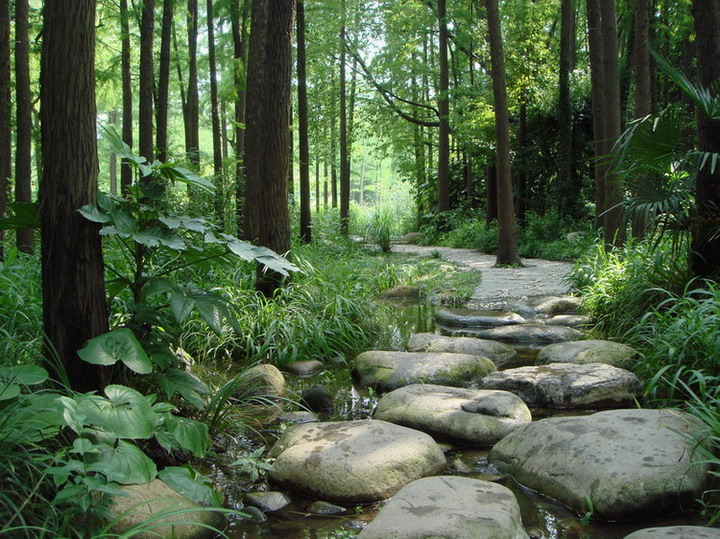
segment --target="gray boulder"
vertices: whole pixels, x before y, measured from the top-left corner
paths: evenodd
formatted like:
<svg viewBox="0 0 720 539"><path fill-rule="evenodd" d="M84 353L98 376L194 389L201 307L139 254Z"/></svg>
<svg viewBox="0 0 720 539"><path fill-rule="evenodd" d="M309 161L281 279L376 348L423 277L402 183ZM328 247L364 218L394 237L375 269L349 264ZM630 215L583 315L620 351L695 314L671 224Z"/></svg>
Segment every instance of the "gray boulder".
<svg viewBox="0 0 720 539"><path fill-rule="evenodd" d="M562 502L581 514L590 511L596 520L633 520L679 510L685 504L690 504L702 490L708 470L692 438L705 428L695 417L675 411L630 409L601 412L587 416L550 418L522 426L501 440L491 451L490 462L523 485Z"/></svg>
<svg viewBox="0 0 720 539"><path fill-rule="evenodd" d="M503 391L492 391L456 388L432 385L418 384L403 387L386 394L379 400L374 418L402 425L425 432L440 440L469 445L491 446L518 427L532 420L531 414L525 403L516 395Z"/></svg>
<svg viewBox="0 0 720 539"><path fill-rule="evenodd" d="M584 336L582 332L572 328L560 326L550 326L542 324L521 324L519 325L507 326L474 331L473 336L485 339L497 340L509 344L514 344L539 345L570 341L581 340Z"/></svg>
<svg viewBox="0 0 720 539"><path fill-rule="evenodd" d="M297 361L287 365L286 370L291 374L301 377L309 377L319 372L324 368L324 364L318 360L306 360L304 361Z"/></svg>
<svg viewBox="0 0 720 539"><path fill-rule="evenodd" d="M637 351L632 347L622 344L604 340L586 340L562 343L558 343L547 346L540 350L537 359L537 364L564 363L586 364L591 363L603 363L615 366L625 365L632 359L637 356Z"/></svg>
<svg viewBox="0 0 720 539"><path fill-rule="evenodd" d="M465 354L380 351L369 351L362 353L355 358L354 374L362 386L374 387L383 391L390 391L406 385L417 383L430 383L460 387L472 384L487 374L495 370L495 366L491 360L485 357Z"/></svg>
<svg viewBox="0 0 720 539"><path fill-rule="evenodd" d="M641 384L633 373L623 369L600 363L579 365L567 363L554 363L549 365L522 367L492 373L481 380L479 385L484 389L499 389L513 392L522 398L528 405L555 408L584 408L619 407L632 404L641 394Z"/></svg>
<svg viewBox="0 0 720 539"><path fill-rule="evenodd" d="M666 527L659 527L642 529L625 536L625 539L716 539L720 538L720 530L716 528L712 528L697 526L668 526Z"/></svg>
<svg viewBox="0 0 720 539"><path fill-rule="evenodd" d="M149 483L140 485L123 485L119 487L125 496L114 496L109 509L113 519L112 531L121 535L152 518L152 528L145 532L135 533L131 536L142 539L159 538L196 539L215 536L218 528L222 529L225 521L220 514L209 509L205 510L200 506L173 490L160 480L156 479ZM188 511L180 514L176 511L184 509Z"/></svg>
<svg viewBox="0 0 720 539"><path fill-rule="evenodd" d="M545 321L546 325L551 325L571 327L588 327L592 325L592 319L588 316L582 315L561 314L563 315L557 315L550 318Z"/></svg>
<svg viewBox="0 0 720 539"><path fill-rule="evenodd" d="M435 318L438 323L447 326L470 328L489 328L510 325L523 324L526 320L519 314L507 311L491 310L459 309L442 309L437 312Z"/></svg>
<svg viewBox="0 0 720 539"><path fill-rule="evenodd" d="M284 493L276 491L271 491L267 492L256 492L248 493L245 497L245 501L246 505L250 505L256 507L264 512L271 512L276 511L285 507L291 503L290 498Z"/></svg>
<svg viewBox="0 0 720 539"><path fill-rule="evenodd" d="M375 518L359 535L359 539L398 539L439 538L528 539L523 528L519 506L513 492L500 485L476 479L452 476L438 476L414 481L403 488L383 507Z"/></svg>
<svg viewBox="0 0 720 539"><path fill-rule="evenodd" d="M259 364L247 370L243 392L248 392L254 395L269 396L282 396L285 392L286 381L284 377L277 367L267 364Z"/></svg>
<svg viewBox="0 0 720 539"><path fill-rule="evenodd" d="M419 333L411 336L408 342L407 348L409 352L456 353L484 356L492 360L498 367L514 357L517 353L514 348L499 342L469 337L450 337L442 336L432 333Z"/></svg>
<svg viewBox="0 0 720 539"><path fill-rule="evenodd" d="M383 299L417 299L425 296L424 291L421 287L402 285L385 290L380 294Z"/></svg>
<svg viewBox="0 0 720 539"><path fill-rule="evenodd" d="M421 432L378 420L363 421L329 422L298 425L287 430L270 451L269 457L276 459L270 476L275 482L300 492L304 495L334 502L347 503L361 503L377 501L390 497L404 485L416 479L436 473L445 467L445 458L440 448L430 436Z"/></svg>

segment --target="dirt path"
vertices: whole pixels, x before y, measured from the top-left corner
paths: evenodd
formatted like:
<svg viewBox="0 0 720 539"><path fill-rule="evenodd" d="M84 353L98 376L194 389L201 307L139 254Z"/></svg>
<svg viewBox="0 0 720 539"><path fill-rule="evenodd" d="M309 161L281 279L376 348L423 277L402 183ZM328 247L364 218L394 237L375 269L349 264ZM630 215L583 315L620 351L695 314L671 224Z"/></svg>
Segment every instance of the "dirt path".
<svg viewBox="0 0 720 539"><path fill-rule="evenodd" d="M524 259L525 268L494 268L495 256L484 254L468 249L400 244L394 244L391 249L400 253L416 254L420 256L429 256L438 251L443 259L482 271L482 281L475 289L468 303L468 308L501 308L506 304L515 300L532 296L561 295L568 293L569 285L564 279L572 267L572 263L550 261L539 259Z"/></svg>

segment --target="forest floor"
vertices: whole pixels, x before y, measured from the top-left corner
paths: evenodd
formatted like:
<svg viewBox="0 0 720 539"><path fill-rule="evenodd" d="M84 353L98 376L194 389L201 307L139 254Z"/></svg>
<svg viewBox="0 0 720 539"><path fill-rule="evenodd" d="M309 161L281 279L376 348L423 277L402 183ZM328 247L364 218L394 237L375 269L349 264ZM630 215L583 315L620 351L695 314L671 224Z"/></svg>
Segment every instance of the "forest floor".
<svg viewBox="0 0 720 539"><path fill-rule="evenodd" d="M441 259L482 271L482 280L473 292L466 307L474 309L491 309L502 308L517 300L534 296L545 296L564 295L568 293L569 287L566 277L572 267L572 263L551 261L539 259L523 259L523 267L495 267L496 257L470 249L402 244L394 244L392 248L394 252L424 256L435 256L439 253Z"/></svg>

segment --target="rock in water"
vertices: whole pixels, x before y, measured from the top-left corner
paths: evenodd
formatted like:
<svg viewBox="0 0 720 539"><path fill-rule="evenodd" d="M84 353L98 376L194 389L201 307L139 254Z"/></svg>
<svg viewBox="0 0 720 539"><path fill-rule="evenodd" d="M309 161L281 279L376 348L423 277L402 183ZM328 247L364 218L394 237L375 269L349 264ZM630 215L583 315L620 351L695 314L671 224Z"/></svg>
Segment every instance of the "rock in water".
<svg viewBox="0 0 720 539"><path fill-rule="evenodd" d="M637 356L637 351L630 346L605 340L585 340L552 344L541 349L537 358L537 364L562 363L574 363L578 364L601 363L617 366L625 365L632 359Z"/></svg>
<svg viewBox="0 0 720 539"><path fill-rule="evenodd" d="M549 418L522 426L511 433L494 446L490 455L490 462L503 472L511 474L522 485L562 502L581 514L591 510L593 518L601 520L633 520L675 512L688 507L703 489L708 469L697 449L693 436L701 434L706 427L695 418L687 414L664 410L644 410L632 409L607 411L580 417Z"/></svg>
<svg viewBox="0 0 720 539"><path fill-rule="evenodd" d="M518 314L509 311L491 310L459 309L442 309L437 312L436 319L438 323L446 326L470 328L490 328L509 325L523 324L526 320Z"/></svg>
<svg viewBox="0 0 720 539"><path fill-rule="evenodd" d="M489 329L475 330L472 335L484 339L497 340L509 344L516 344L539 345L561 342L581 340L585 335L581 332L572 328L561 326L550 326L542 324L521 324L512 326L506 326Z"/></svg>
<svg viewBox="0 0 720 539"><path fill-rule="evenodd" d="M496 369L491 360L485 357L465 354L396 352L392 351L369 351L362 353L355 358L354 374L362 386L375 388L385 391L390 391L406 385L417 383L428 383L458 387L470 385Z"/></svg>
<svg viewBox="0 0 720 539"><path fill-rule="evenodd" d="M636 376L629 371L601 363L579 365L568 363L554 363L549 365L520 367L492 373L481 380L480 385L483 389L498 389L513 392L522 398L528 405L555 408L584 408L617 407L631 405L641 392L641 386Z"/></svg>
<svg viewBox="0 0 720 539"><path fill-rule="evenodd" d="M527 539L528 535L523 530L519 506L513 492L500 485L476 479L452 476L438 476L414 481L403 488L383 507L375 518L359 535L359 539L400 539L431 538L466 539L470 538L497 539Z"/></svg>
<svg viewBox="0 0 720 539"><path fill-rule="evenodd" d="M276 459L270 476L275 481L305 495L340 503L361 503L377 501L390 497L407 483L419 478L436 473L445 467L445 458L440 448L430 436L424 433L382 421L366 421L329 422L298 425L287 430L270 452L269 456Z"/></svg>
<svg viewBox="0 0 720 539"><path fill-rule="evenodd" d="M419 333L411 336L408 342L407 349L411 352L455 353L485 356L498 366L503 364L514 357L517 353L515 349L505 344L499 342L470 337L446 337L431 333Z"/></svg>
<svg viewBox="0 0 720 539"><path fill-rule="evenodd" d="M666 527L659 527L642 529L627 535L624 539L716 539L720 538L720 529L697 526L668 526Z"/></svg>
<svg viewBox="0 0 720 539"><path fill-rule="evenodd" d="M375 418L410 427L427 433L441 440L468 445L491 446L518 427L532 420L530 412L524 402L514 394L503 391L492 391L456 388L426 384L418 384L403 387L386 394L379 400Z"/></svg>

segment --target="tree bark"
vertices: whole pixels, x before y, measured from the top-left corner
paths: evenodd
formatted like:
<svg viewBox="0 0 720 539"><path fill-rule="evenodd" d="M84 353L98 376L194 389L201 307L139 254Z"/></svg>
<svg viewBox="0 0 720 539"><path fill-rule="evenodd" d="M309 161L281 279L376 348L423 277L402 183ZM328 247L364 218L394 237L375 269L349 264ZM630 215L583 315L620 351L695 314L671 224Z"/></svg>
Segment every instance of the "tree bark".
<svg viewBox="0 0 720 539"><path fill-rule="evenodd" d="M323 165L323 206L324 210L327 210L329 206L329 197L328 174L328 166L326 160Z"/></svg>
<svg viewBox="0 0 720 539"><path fill-rule="evenodd" d="M495 113L497 185L498 193L498 245L496 265L520 265L520 260L517 247L510 161L509 125L504 58L500 20L498 12L497 0L485 0L487 12L488 36L491 57L493 90Z"/></svg>
<svg viewBox="0 0 720 539"><path fill-rule="evenodd" d="M698 171L695 196L697 215L692 231L692 246L691 267L696 276L717 281L720 277L720 236L717 232L720 228L720 166L716 166L713 172L710 158L707 163ZM705 88L710 88L717 84L720 79L720 20L717 0L694 0L692 10L695 25L699 82ZM700 111L698 121L699 150L703 152L720 152L720 121L712 120Z"/></svg>
<svg viewBox="0 0 720 539"><path fill-rule="evenodd" d="M587 12L588 36L591 82L591 86L595 164L594 163L595 185L596 227L602 229L604 221L604 213L606 208L605 197L605 172L608 164L603 160L604 152L604 128L603 113L604 109L603 74L603 59L601 23L599 0L586 0Z"/></svg>
<svg viewBox="0 0 720 539"><path fill-rule="evenodd" d="M108 315L104 285L103 257L98 225L83 218L77 211L82 205L96 202L98 160L97 156L94 59L95 41L95 0L55 0L45 4L43 23L44 31L41 76L41 118L44 173L40 187L40 201L44 332L46 339L46 364L56 379L63 380L56 365L63 366L73 390L84 392L102 389L108 381L108 369L80 361L77 352L87 340L108 331Z"/></svg>
<svg viewBox="0 0 720 539"><path fill-rule="evenodd" d="M238 232L238 237L245 237L243 229L245 197L245 178L244 157L245 131L247 72L247 51L248 33L247 29L251 6L250 0L243 0L242 14L240 11L240 0L234 0L232 7L232 27L234 51L234 79L237 92L235 103L235 156L236 160L235 183L236 204L235 208Z"/></svg>
<svg viewBox="0 0 720 539"><path fill-rule="evenodd" d="M110 189L110 193L114 195L118 194L118 181L117 167L118 163L117 154L111 150L108 157L108 168ZM118 113L117 109L114 109L109 112L109 123L112 125L117 125L118 117Z"/></svg>
<svg viewBox="0 0 720 539"><path fill-rule="evenodd" d="M139 101L139 121L138 128L139 154L144 157L150 162L154 161L153 140L153 94L154 78L153 74L154 60L153 42L154 38L154 14L155 0L144 0L142 14L140 33L141 42L140 47Z"/></svg>
<svg viewBox="0 0 720 539"><path fill-rule="evenodd" d="M437 13L439 25L439 72L438 95L439 126L438 171L438 189L437 212L441 213L450 210L450 176L449 163L450 155L449 136L450 132L449 119L449 78L448 55L448 32L446 6L446 0L437 0Z"/></svg>
<svg viewBox="0 0 720 539"><path fill-rule="evenodd" d="M246 190L246 229L253 240L282 254L290 250L290 233L288 213L287 186L289 158L289 115L292 60L291 53L291 40L294 4L293 0L253 0L248 69L247 112L247 135L245 139ZM280 276L270 271L265 272L258 268L256 288L268 297L280 286Z"/></svg>
<svg viewBox="0 0 720 539"><path fill-rule="evenodd" d="M168 161L168 136L167 138L168 122L169 80L171 56L170 53L175 0L163 0L163 9L159 65L158 84L158 97L156 105L156 145L157 157L159 161L164 162Z"/></svg>
<svg viewBox="0 0 720 539"><path fill-rule="evenodd" d="M211 121L212 129L213 157L214 180L216 189L214 201L214 209L220 227L224 229L224 197L223 174L222 146L220 112L220 106L218 94L217 67L214 25L215 21L213 0L207 0L206 11L208 38L208 55L210 78Z"/></svg>
<svg viewBox="0 0 720 539"><path fill-rule="evenodd" d="M308 118L307 78L306 71L305 28L304 0L297 0L297 15L296 19L297 33L297 74L298 80L297 85L299 136L299 148L300 198L300 238L303 243L310 243L312 239L310 198L309 161Z"/></svg>
<svg viewBox="0 0 720 539"><path fill-rule="evenodd" d="M637 119L645 117L651 113L651 76L649 46L650 34L649 30L650 22L650 0L635 0L634 26L635 32L634 62L635 66L635 86L634 117ZM642 238L646 231L646 223L643 217L636 215L632 215L632 233L634 238Z"/></svg>
<svg viewBox="0 0 720 539"><path fill-rule="evenodd" d="M132 149L133 147L133 95L131 67L130 37L128 7L127 0L120 0L121 49L122 94L123 109L122 130L122 140ZM133 178L133 171L130 164L121 164L121 193L126 196L131 186Z"/></svg>
<svg viewBox="0 0 720 539"><path fill-rule="evenodd" d="M11 74L10 61L10 19L9 2L5 1L0 6L0 218L5 217L7 211L9 199L9 180L12 174L11 131L11 103L10 78ZM0 261L4 259L4 230L0 230Z"/></svg>
<svg viewBox="0 0 720 539"><path fill-rule="evenodd" d="M572 111L570 92L570 74L572 69L573 47L575 41L573 37L574 29L574 0L561 0L561 36L560 43L558 119L560 135L560 174L556 196L561 214L573 217L578 217L579 209L580 187L574 176L573 150Z"/></svg>
<svg viewBox="0 0 720 539"><path fill-rule="evenodd" d="M188 161L196 172L199 168L200 161L199 150L199 98L197 64L198 6L198 0L188 0L187 7L187 33L189 60L188 71L188 87L186 99L185 122L185 148Z"/></svg>
<svg viewBox="0 0 720 539"><path fill-rule="evenodd" d="M340 53L339 67L340 71L339 80L339 100L340 130L339 134L340 154L340 233L344 235L348 235L349 229L350 172L349 148L347 121L346 68L346 13L345 0L341 0L340 5L342 20L339 39Z"/></svg>
<svg viewBox="0 0 720 539"><path fill-rule="evenodd" d="M32 186L31 182L32 170L32 113L29 56L29 5L28 0L16 0L15 5L15 75L16 97L16 140L15 171L15 201L29 204L32 200ZM18 229L16 237L16 245L21 252L32 253L34 249L34 234L32 229Z"/></svg>
<svg viewBox="0 0 720 539"><path fill-rule="evenodd" d="M517 137L518 153L520 154L521 164L520 169L517 176L518 180L517 212L519 222L524 227L528 200L528 192L527 155L527 105L526 98L523 97L520 104L518 132Z"/></svg>

